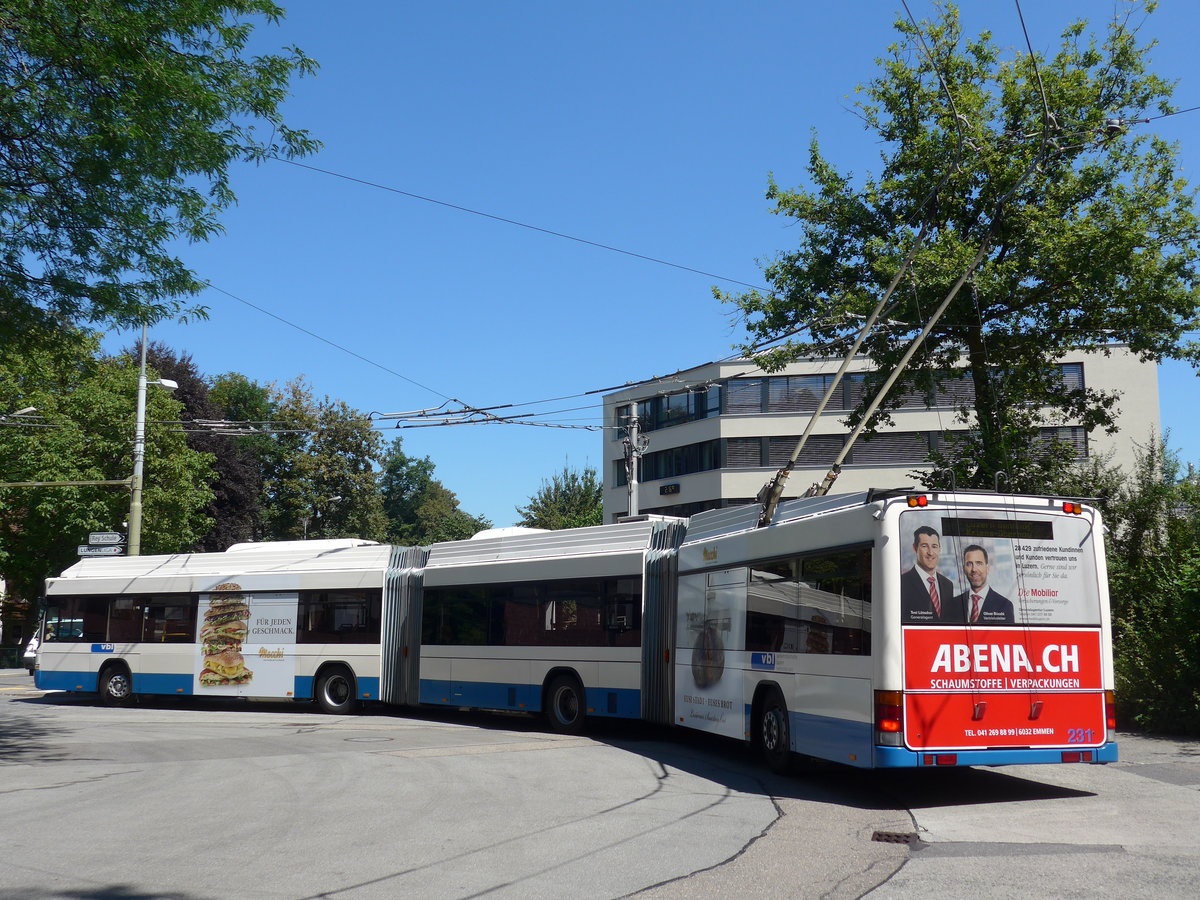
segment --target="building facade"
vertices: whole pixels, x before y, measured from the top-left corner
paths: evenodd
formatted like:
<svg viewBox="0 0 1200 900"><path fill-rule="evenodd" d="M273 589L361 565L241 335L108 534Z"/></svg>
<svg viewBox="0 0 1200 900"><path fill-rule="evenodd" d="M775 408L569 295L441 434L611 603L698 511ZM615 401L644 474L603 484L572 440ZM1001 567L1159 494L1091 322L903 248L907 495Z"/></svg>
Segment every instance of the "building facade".
<svg viewBox="0 0 1200 900"><path fill-rule="evenodd" d="M776 373L765 373L752 359L716 362L608 394L604 400L604 522L614 522L630 508L624 444L629 417L635 412L647 445L641 457L637 512L688 516L702 510L751 502L773 473L786 463L842 361L831 359L801 360ZM1072 444L1080 458L1102 456L1127 469L1133 464L1137 447L1160 432L1157 366L1141 362L1123 346L1111 346L1108 355L1090 350L1064 355L1059 364L1065 389L1078 386L1120 393L1117 432L1111 435L1067 423L1043 430L1043 437ZM957 420L957 409L974 397L969 378L947 380L930 404L924 395L905 396L901 407L891 412L892 423L869 439L861 436L851 449L832 492L840 493L915 484L911 473L926 467L929 451L968 426ZM788 483L784 498L798 497L826 474L848 435L845 418L861 396L869 361L864 358L853 362L812 433Z"/></svg>

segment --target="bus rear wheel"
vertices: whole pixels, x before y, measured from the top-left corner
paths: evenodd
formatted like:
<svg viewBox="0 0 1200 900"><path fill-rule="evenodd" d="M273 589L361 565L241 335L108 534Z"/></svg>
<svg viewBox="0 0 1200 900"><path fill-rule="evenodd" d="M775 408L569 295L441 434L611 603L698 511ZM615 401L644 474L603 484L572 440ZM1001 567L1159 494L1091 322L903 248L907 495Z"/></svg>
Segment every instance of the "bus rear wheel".
<svg viewBox="0 0 1200 900"><path fill-rule="evenodd" d="M583 689L578 680L569 675L558 675L549 683L546 693L545 713L552 730L558 733L577 734L583 731L585 708Z"/></svg>
<svg viewBox="0 0 1200 900"><path fill-rule="evenodd" d="M786 774L790 771L792 760L790 741L789 717L785 702L777 691L772 691L764 698L759 717L758 737L764 760L769 769L778 774Z"/></svg>
<svg viewBox="0 0 1200 900"><path fill-rule="evenodd" d="M323 671L318 679L315 692L317 705L325 713L336 715L345 715L356 712L358 705L353 674L346 668L339 666Z"/></svg>
<svg viewBox="0 0 1200 900"><path fill-rule="evenodd" d="M115 707L127 705L133 697L132 684L132 677L127 667L119 663L112 663L105 666L100 672L98 686L101 700L104 705Z"/></svg>

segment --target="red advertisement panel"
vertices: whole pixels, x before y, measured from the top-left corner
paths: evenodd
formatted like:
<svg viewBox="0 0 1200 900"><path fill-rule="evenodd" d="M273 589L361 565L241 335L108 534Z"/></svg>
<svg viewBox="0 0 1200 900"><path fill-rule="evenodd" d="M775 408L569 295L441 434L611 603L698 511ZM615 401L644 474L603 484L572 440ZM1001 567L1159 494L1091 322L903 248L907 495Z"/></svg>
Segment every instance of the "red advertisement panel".
<svg viewBox="0 0 1200 900"><path fill-rule="evenodd" d="M905 741L912 749L961 749L1007 747L1095 747L1105 743L1106 728L1099 631L1078 629L922 628L904 628L905 697Z"/></svg>
<svg viewBox="0 0 1200 900"><path fill-rule="evenodd" d="M912 691L1016 691L1031 692L1054 691L1101 691L1103 687L1099 631L1092 629L1027 629L963 627L904 628L904 659L905 689Z"/></svg>
<svg viewBox="0 0 1200 900"><path fill-rule="evenodd" d="M1005 747L1098 747L1106 741L1104 693L1060 694L905 694L905 742L912 749L975 749Z"/></svg>

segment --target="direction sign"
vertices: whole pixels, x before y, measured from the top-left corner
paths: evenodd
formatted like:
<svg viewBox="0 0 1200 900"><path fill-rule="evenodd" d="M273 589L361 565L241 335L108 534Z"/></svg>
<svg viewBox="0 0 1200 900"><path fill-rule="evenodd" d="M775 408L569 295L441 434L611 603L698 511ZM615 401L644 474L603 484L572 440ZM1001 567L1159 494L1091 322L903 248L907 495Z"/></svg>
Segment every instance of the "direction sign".
<svg viewBox="0 0 1200 900"><path fill-rule="evenodd" d="M119 556L124 554L124 547L119 545L98 546L86 545L77 545L77 556Z"/></svg>
<svg viewBox="0 0 1200 900"><path fill-rule="evenodd" d="M125 540L125 535L115 532L93 532L89 534L88 543L93 546L102 545L116 545L123 544Z"/></svg>

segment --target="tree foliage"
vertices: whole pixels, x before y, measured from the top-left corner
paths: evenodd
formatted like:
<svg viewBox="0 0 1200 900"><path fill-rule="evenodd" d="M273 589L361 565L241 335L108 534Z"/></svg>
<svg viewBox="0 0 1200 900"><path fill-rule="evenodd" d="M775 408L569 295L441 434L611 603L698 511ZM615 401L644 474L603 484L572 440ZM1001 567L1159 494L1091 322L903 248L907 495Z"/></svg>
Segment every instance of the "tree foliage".
<svg viewBox="0 0 1200 900"><path fill-rule="evenodd" d="M519 525L553 530L598 525L603 523L602 500L602 487L594 467L585 467L581 472L564 465L562 471L553 475L549 481L543 480L538 491L531 496L527 505L515 508L520 518Z"/></svg>
<svg viewBox="0 0 1200 900"><path fill-rule="evenodd" d="M427 456L418 459L403 452L402 438L396 438L384 456L380 481L384 511L388 521L388 539L396 544L422 545L443 541L464 540L493 525L487 518L474 516L461 509L456 495L434 477L435 463Z"/></svg>
<svg viewBox="0 0 1200 900"><path fill-rule="evenodd" d="M1191 470L1184 472L1176 454L1154 437L1141 452L1134 473L1108 472L1107 481L1113 488L1107 510L1109 533L1109 575L1114 627L1114 659L1119 707L1124 723L1148 730L1172 733L1200 734L1200 569L1200 478Z"/></svg>
<svg viewBox="0 0 1200 900"><path fill-rule="evenodd" d="M96 340L81 337L76 345L88 350L70 361L46 350L32 350L0 362L0 410L36 406L36 415L0 422L0 482L114 480L131 477L138 364L130 357L103 358L96 355ZM14 595L29 601L42 595L43 581L76 561L76 546L87 541L89 531L123 531L130 504L129 489L116 486L0 488L0 569ZM160 424L180 419L181 405L165 391L151 390L147 395L143 552L150 554L190 550L212 525L204 510L212 498L212 456L190 448L178 427Z"/></svg>
<svg viewBox="0 0 1200 900"><path fill-rule="evenodd" d="M261 518L262 469L251 450L240 447L235 437L220 434L200 423L218 421L224 418L223 411L211 398L209 386L189 354L175 352L162 343L152 342L147 347L147 364L162 377L175 381L179 386L172 396L181 404L181 424L186 433L187 444L194 450L211 455L214 475L212 482L213 497L203 512L213 524L192 549L211 552L223 551L234 543L255 539L262 531Z"/></svg>
<svg viewBox="0 0 1200 900"><path fill-rule="evenodd" d="M288 128L278 111L293 75L313 72L316 65L294 46L281 54L247 55L253 17L275 22L284 14L272 0L176 0L160 3L132 3L121 0L7 0L0 15L0 351L79 335L66 324L121 326L153 321L181 311L184 296L197 293L202 284L170 248L173 240L205 240L219 230L218 214L234 200L228 172L235 161L302 155L318 146L305 132ZM255 125L269 127L269 137L260 136Z"/></svg>
<svg viewBox="0 0 1200 900"><path fill-rule="evenodd" d="M771 291L717 296L738 306L754 344L783 340L756 358L769 370L801 357L842 353L897 274L904 272L880 326L862 346L877 368L852 419L855 423L917 333L982 250L982 260L885 402L884 413L907 393L930 393L951 377L969 377L975 398L958 412L969 428L952 460L958 486L991 486L997 472L1009 473L1011 486L1049 476L1028 463L1039 456L1037 427L1068 421L1111 430L1119 396L1085 387L1067 389L1054 365L1065 351L1122 342L1143 360L1200 359L1200 347L1183 339L1200 311L1196 266L1200 245L1193 191L1179 175L1175 149L1142 120L1171 112L1172 86L1147 70L1148 48L1129 24L1136 7L1096 39L1081 21L1067 26L1055 55L1004 54L987 33L964 40L956 9L947 5L933 23L896 22L899 40L879 62L880 74L859 89L858 112L883 149L880 174L857 180L824 157L814 136L807 161L812 188L783 189L772 180L767 195L775 213L798 221L799 248L781 254L764 269ZM902 264L916 246L911 267Z"/></svg>
<svg viewBox="0 0 1200 900"><path fill-rule="evenodd" d="M275 451L265 459L263 478L267 539L292 539L330 537L354 537L372 540L385 540L386 524L375 467L382 459L382 440L364 414L328 397L316 402L308 385L297 377L273 397L274 421L278 428Z"/></svg>

